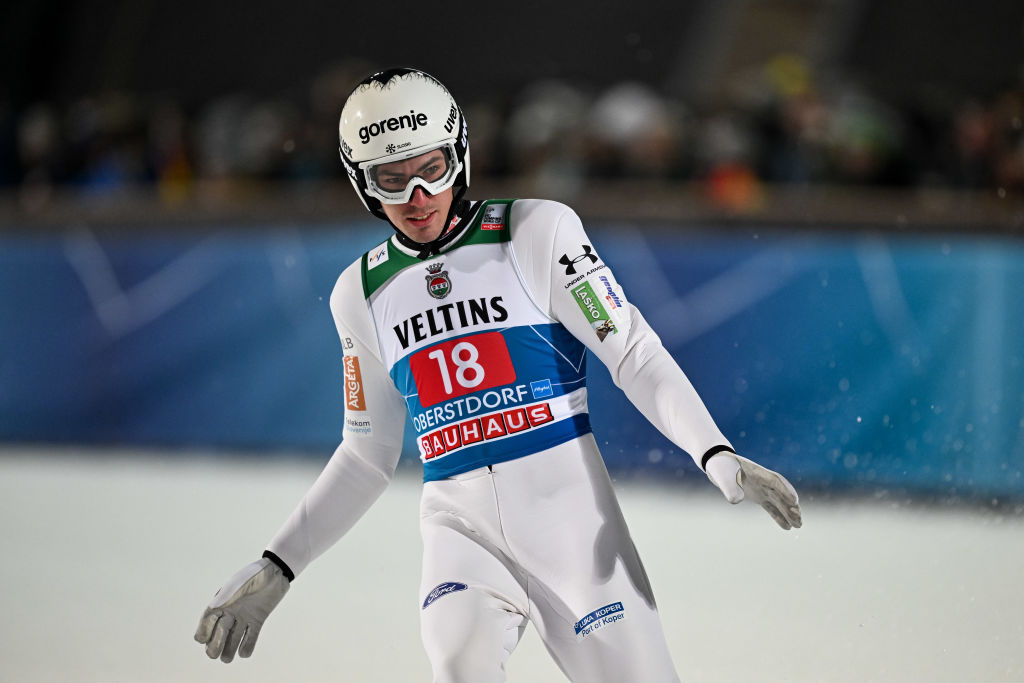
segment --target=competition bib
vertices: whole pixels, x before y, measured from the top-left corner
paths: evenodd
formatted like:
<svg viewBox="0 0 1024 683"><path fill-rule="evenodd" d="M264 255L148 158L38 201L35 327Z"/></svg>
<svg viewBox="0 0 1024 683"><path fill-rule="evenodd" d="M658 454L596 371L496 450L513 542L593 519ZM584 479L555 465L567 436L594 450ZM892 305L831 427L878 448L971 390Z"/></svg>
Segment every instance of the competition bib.
<svg viewBox="0 0 1024 683"><path fill-rule="evenodd" d="M591 431L586 410L585 347L533 303L518 274L509 243L509 202L486 202L455 247L432 259L420 260L405 254L388 241L363 257L364 289L381 347L381 356L406 403L414 425L425 481L440 479L483 466L522 457L554 446Z"/></svg>

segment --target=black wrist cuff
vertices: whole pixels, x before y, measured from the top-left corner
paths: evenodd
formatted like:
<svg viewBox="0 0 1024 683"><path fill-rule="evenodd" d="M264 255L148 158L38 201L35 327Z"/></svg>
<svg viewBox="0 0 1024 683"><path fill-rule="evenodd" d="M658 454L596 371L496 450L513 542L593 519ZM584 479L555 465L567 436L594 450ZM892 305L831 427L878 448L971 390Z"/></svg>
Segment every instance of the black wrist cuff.
<svg viewBox="0 0 1024 683"><path fill-rule="evenodd" d="M700 464L702 470L706 471L706 464L711 457L721 452L727 452L736 454L732 448L724 445L718 445L710 449L702 456Z"/></svg>
<svg viewBox="0 0 1024 683"><path fill-rule="evenodd" d="M295 578L294 574L284 561L271 551L265 550L263 553L262 557L267 559L280 568L287 581L292 582Z"/></svg>

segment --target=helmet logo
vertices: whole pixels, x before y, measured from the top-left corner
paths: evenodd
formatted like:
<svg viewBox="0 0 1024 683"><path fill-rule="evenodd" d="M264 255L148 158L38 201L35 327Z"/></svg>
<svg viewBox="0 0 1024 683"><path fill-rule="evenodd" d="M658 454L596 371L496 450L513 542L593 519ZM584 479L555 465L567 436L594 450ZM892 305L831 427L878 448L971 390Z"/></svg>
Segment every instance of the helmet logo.
<svg viewBox="0 0 1024 683"><path fill-rule="evenodd" d="M414 131L428 124L428 115L410 110L409 114L384 119L359 128L358 133L362 144L368 144L372 138L386 133L408 128Z"/></svg>
<svg viewBox="0 0 1024 683"><path fill-rule="evenodd" d="M342 162L346 170L346 171L353 180L358 180L358 175L354 167L350 165L343 155L342 158Z"/></svg>
<svg viewBox="0 0 1024 683"><path fill-rule="evenodd" d="M451 133L453 132L455 124L457 120L457 112L456 107L452 105L449 112L447 120L444 125L446 132Z"/></svg>
<svg viewBox="0 0 1024 683"><path fill-rule="evenodd" d="M443 262L427 265L428 274L425 278L427 283L427 290L430 295L437 299L441 299L445 297L450 293L452 286L447 271L442 271L443 266Z"/></svg>

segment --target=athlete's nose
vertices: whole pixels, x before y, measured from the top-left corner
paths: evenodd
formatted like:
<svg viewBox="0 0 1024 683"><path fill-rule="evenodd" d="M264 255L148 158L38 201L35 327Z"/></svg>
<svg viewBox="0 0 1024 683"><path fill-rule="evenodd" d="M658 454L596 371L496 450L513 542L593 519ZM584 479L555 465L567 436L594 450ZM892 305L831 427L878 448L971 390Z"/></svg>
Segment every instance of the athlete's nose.
<svg viewBox="0 0 1024 683"><path fill-rule="evenodd" d="M421 186L416 186L408 203L415 205L423 205L430 199L431 195Z"/></svg>

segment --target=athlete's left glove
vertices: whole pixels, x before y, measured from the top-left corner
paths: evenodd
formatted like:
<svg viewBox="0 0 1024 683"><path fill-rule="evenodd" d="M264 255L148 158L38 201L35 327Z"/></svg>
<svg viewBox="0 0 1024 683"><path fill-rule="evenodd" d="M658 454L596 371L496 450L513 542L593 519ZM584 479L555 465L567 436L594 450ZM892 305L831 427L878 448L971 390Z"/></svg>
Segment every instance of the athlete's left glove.
<svg viewBox="0 0 1024 683"><path fill-rule="evenodd" d="M236 652L242 657L251 656L264 621L288 591L290 584L280 567L265 557L238 570L215 595L203 613L194 637L197 642L206 645L206 654L212 659L220 658L225 663L231 662Z"/></svg>
<svg viewBox="0 0 1024 683"><path fill-rule="evenodd" d="M710 480L718 487L729 502L735 504L746 498L759 504L783 529L800 528L802 523L798 494L788 480L780 474L759 465L750 460L730 452L720 452L710 457L705 465L706 472Z"/></svg>

